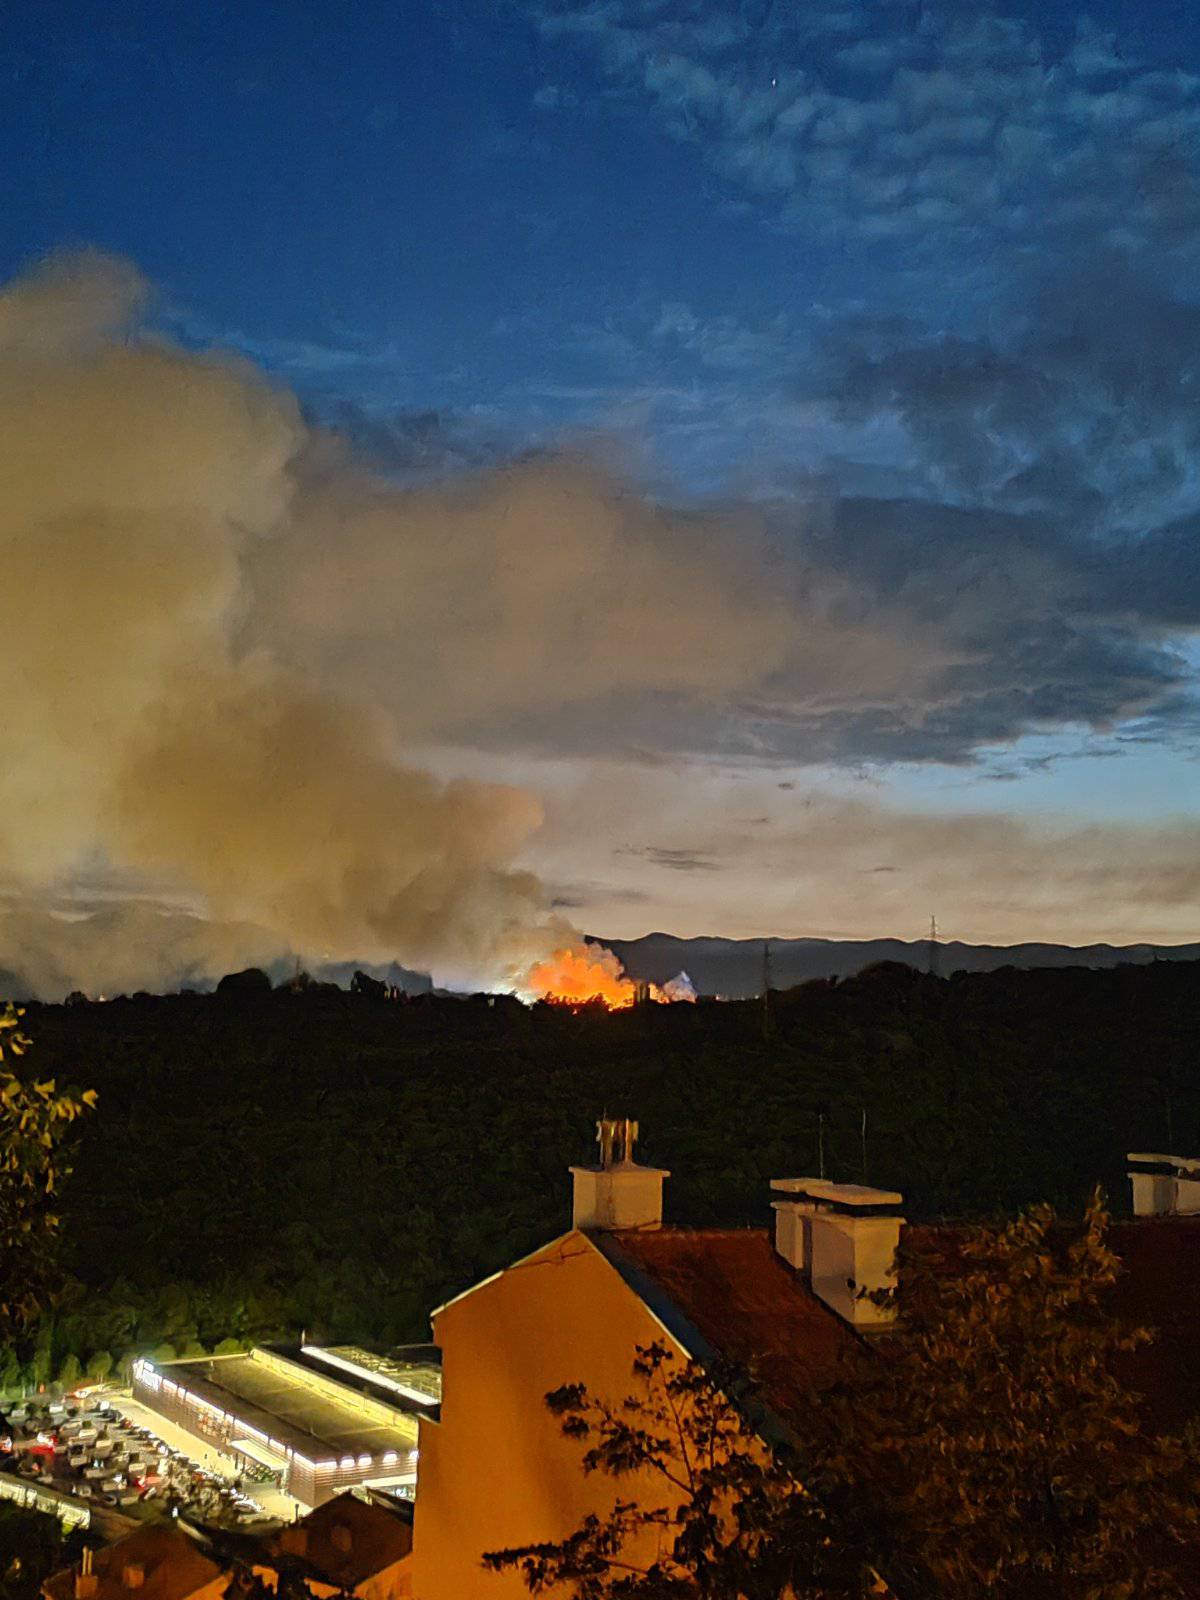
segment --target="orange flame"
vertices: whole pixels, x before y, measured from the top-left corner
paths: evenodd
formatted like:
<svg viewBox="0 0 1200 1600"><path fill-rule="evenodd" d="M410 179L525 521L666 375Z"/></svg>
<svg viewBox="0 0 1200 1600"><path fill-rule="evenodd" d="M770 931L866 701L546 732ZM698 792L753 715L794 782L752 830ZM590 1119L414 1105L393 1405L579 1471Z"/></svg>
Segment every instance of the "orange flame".
<svg viewBox="0 0 1200 1600"><path fill-rule="evenodd" d="M638 998L638 985L628 977L615 953L601 945L584 941L557 950L548 958L534 964L525 975L519 986L520 993L531 999L542 999L574 1008L590 1004L600 1004L612 1010L629 1008ZM689 981L674 980L663 988L651 983L647 987L647 998L658 1003L695 999Z"/></svg>

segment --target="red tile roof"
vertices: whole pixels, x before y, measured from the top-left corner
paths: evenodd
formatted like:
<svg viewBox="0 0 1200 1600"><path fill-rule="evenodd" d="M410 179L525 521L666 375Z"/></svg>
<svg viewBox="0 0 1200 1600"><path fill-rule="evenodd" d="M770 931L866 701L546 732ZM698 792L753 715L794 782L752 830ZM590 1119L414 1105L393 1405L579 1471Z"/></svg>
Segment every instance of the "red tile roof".
<svg viewBox="0 0 1200 1600"><path fill-rule="evenodd" d="M634 1289L699 1360L711 1360L714 1355L755 1374L764 1403L788 1426L800 1424L809 1394L834 1380L844 1357L857 1346L858 1337L776 1254L767 1230L694 1230L666 1228L652 1232L597 1235L597 1243ZM1145 1398L1148 1415L1157 1428L1175 1430L1200 1412L1200 1219L1164 1217L1114 1224L1112 1241L1126 1268L1116 1290L1116 1306L1124 1321L1157 1330L1156 1340L1128 1358L1128 1380ZM951 1241L957 1229L937 1229Z"/></svg>
<svg viewBox="0 0 1200 1600"><path fill-rule="evenodd" d="M1145 1397L1147 1412L1155 1427L1176 1432L1189 1420L1200 1416L1200 1218L1162 1217L1119 1223L1113 1227L1112 1242L1126 1269L1116 1288L1116 1307L1124 1320L1156 1331L1155 1341L1128 1357L1128 1382Z"/></svg>
<svg viewBox="0 0 1200 1600"><path fill-rule="evenodd" d="M791 1423L802 1412L808 1392L832 1382L844 1357L857 1346L858 1336L810 1290L776 1252L767 1230L665 1230L604 1236L606 1253L696 1359L707 1360L712 1352L754 1375L763 1400L779 1419ZM697 1348L692 1329L708 1349Z"/></svg>

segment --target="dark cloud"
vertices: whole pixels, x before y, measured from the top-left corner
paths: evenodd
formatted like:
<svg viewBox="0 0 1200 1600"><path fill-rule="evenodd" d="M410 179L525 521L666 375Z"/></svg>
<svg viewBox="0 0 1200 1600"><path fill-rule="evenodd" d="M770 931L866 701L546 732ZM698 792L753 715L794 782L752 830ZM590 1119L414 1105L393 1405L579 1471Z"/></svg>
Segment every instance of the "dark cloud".
<svg viewBox="0 0 1200 1600"><path fill-rule="evenodd" d="M507 454L506 445L493 431L479 425L474 419L434 409L397 411L373 410L347 399L310 403L305 418L315 427L330 430L346 442L360 458L382 472L407 480L431 479L483 467Z"/></svg>
<svg viewBox="0 0 1200 1600"><path fill-rule="evenodd" d="M675 872L709 872L721 870L721 863L712 857L711 852L689 848L646 846L626 849L623 853L640 857L653 865L663 867Z"/></svg>

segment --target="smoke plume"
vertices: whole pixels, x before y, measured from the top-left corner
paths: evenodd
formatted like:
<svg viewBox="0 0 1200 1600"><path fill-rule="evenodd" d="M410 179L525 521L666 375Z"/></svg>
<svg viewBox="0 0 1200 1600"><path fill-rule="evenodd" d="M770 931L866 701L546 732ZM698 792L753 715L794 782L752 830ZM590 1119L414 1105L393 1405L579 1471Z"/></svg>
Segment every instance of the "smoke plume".
<svg viewBox="0 0 1200 1600"><path fill-rule="evenodd" d="M819 604L799 632L787 598L743 527L735 543L721 520L666 515L580 461L531 459L439 489L403 490L306 423L294 398L234 357L182 351L138 327L147 287L126 263L89 255L51 262L0 294L0 435L5 453L0 518L4 762L0 766L0 964L28 991L164 984L244 957L385 960L475 972L482 980L550 949L572 931L549 921L538 881L512 865L541 820L538 799L516 788L436 779L404 751L470 726L617 696L678 696L710 704L790 668L807 675L819 696L843 656L847 631ZM173 921L125 902L81 918L74 888L86 873L165 887L177 912ZM884 643L868 681L886 678L906 647Z"/></svg>

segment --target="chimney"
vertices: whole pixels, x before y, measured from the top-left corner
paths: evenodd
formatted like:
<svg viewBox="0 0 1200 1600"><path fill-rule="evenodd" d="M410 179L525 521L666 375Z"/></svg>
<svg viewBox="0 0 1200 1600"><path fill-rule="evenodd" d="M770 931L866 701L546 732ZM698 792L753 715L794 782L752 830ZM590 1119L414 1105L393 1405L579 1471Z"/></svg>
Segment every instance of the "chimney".
<svg viewBox="0 0 1200 1600"><path fill-rule="evenodd" d="M76 1600L92 1600L98 1592L99 1578L94 1568L94 1553L91 1547L85 1547L81 1555L79 1570L76 1574L74 1588Z"/></svg>
<svg viewBox="0 0 1200 1600"><path fill-rule="evenodd" d="M1154 1153L1129 1153L1127 1157L1134 1215L1139 1217L1161 1215L1200 1215L1200 1157L1190 1158Z"/></svg>
<svg viewBox="0 0 1200 1600"><path fill-rule="evenodd" d="M600 1164L595 1167L573 1167L573 1227L577 1229L642 1230L656 1229L662 1225L662 1182L670 1175L666 1170L639 1166L633 1159L633 1148L638 1136L638 1123L629 1119L605 1119L597 1122L597 1141L600 1147Z"/></svg>
<svg viewBox="0 0 1200 1600"><path fill-rule="evenodd" d="M122 1571L122 1580L124 1588L131 1591L139 1590L144 1586L145 1576L145 1566L139 1562L126 1562Z"/></svg>
<svg viewBox="0 0 1200 1600"><path fill-rule="evenodd" d="M897 1192L810 1178L772 1180L776 1250L789 1265L804 1276L815 1294L854 1328L867 1331L889 1325L895 1311L889 1306L880 1306L864 1296L896 1285L894 1259L904 1220L898 1211L904 1197Z"/></svg>

